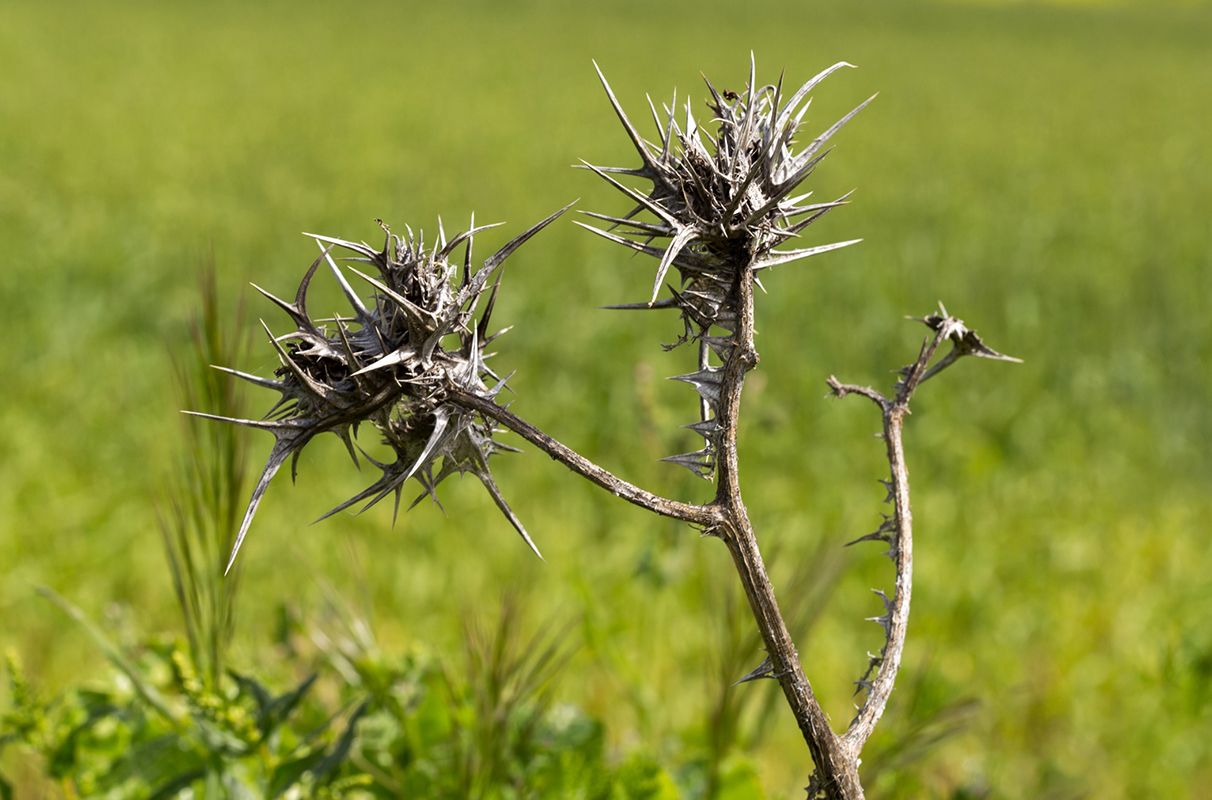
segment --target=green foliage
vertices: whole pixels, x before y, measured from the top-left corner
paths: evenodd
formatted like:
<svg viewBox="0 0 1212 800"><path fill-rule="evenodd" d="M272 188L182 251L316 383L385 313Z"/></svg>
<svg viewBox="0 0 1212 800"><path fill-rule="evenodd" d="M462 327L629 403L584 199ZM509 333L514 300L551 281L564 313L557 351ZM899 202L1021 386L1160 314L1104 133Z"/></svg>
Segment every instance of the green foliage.
<svg viewBox="0 0 1212 800"><path fill-rule="evenodd" d="M343 664L324 680L313 674L280 695L253 677L230 671L215 687L208 687L194 670L183 642L148 642L129 654L105 640L105 651L115 669L92 688L76 688L49 702L40 699L12 655L6 660L12 707L0 718L0 745L15 745L38 756L47 777L57 783L65 797L172 798L189 788L207 798L552 798L581 797L591 800L659 800L678 796L668 775L656 763L637 756L614 767L608 762L602 725L569 705L552 706L550 688L568 647L559 632L526 641L513 633L514 615L507 609L498 628L489 635L469 627L467 663L454 670L427 656L386 657L375 649L351 645L324 655ZM330 713L316 697L318 679L336 693L340 708ZM7 798L11 784L0 777Z"/></svg>
<svg viewBox="0 0 1212 800"><path fill-rule="evenodd" d="M156 537L154 490L181 452L181 427L164 344L182 345L198 300L192 265L213 242L221 307L231 310L248 275L274 294L290 292L312 251L300 230L377 238L373 217L508 220L513 231L579 195L586 209L609 205L608 190L568 163L621 163L630 156L588 61L595 57L628 110L674 86L700 103L699 69L732 90L742 85L751 48L761 69L807 75L841 58L857 64L815 99L808 121L830 122L875 90L881 93L831 157L821 197L858 189L844 215L821 220L815 243L863 236L864 243L763 279L760 367L746 392L745 491L763 543L783 542L772 576L780 593L797 563L873 529L880 452L866 411L822 401L828 374L881 385L919 341L896 317L926 312L940 299L1027 363L1013 377L976 375L922 400L907 429L919 540L905 685L931 654L928 702L895 706L879 730L905 731L950 702L980 700L968 727L895 779L925 795L1189 797L1210 783L1212 560L1209 531L1212 419L1211 151L1212 15L1207 4L768 2L742 13L729 3L510 4L122 3L0 2L0 294L8 339L0 417L0 648L18 651L45 696L107 679L84 628L60 625L30 583L54 585L103 623L112 608L137 609L140 629L184 631ZM302 682L270 647L281 598L315 607L313 570L372 609L385 651L424 641L441 653L458 652L462 611L492 604L503 586L528 586L533 614L584 614L585 649L566 669L559 696L603 723L608 757L643 747L658 764L682 765L707 751L705 722L719 691L727 554L570 482L563 470L531 452L516 458L500 487L543 544L547 567L526 564L490 501L451 485L452 519L422 504L392 528L389 509L308 526L317 514L365 486L353 469L322 483L308 464L267 498L256 545L242 554L243 579L259 600L241 603L228 665L273 679L278 694ZM561 222L510 267L494 318L518 328L503 340L494 367L515 370L516 410L639 485L693 500L702 489L653 460L680 450L686 396L659 378L683 363L647 343L679 334L663 322L620 321L592 308L649 292L652 270ZM853 552L810 642L796 642L834 720L845 719L866 649L879 645L868 588L889 588L887 559ZM800 734L776 713L757 754L746 749L747 709L737 752L754 760L770 794L795 797L806 780ZM2 766L20 800L46 795L9 745ZM759 681L734 689L747 704L770 689ZM277 364L219 361L267 376Z"/></svg>

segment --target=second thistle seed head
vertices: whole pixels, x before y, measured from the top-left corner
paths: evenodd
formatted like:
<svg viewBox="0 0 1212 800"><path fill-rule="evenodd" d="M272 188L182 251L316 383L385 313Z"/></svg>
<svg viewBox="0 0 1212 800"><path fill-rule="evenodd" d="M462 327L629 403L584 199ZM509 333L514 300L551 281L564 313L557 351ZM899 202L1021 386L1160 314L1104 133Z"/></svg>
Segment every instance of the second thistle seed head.
<svg viewBox="0 0 1212 800"><path fill-rule="evenodd" d="M276 441L249 503L231 555L233 562L269 483L288 458L292 460L292 476L301 450L317 435L330 431L342 439L357 464L354 440L362 423L373 425L396 458L389 464L368 458L383 474L373 484L320 519L367 499L368 508L394 492L397 509L403 484L414 477L429 496L448 475L471 473L482 482L504 514L537 555L538 550L498 490L487 463L494 453L512 449L495 441L492 421L452 402L452 389L494 400L506 383L485 364L485 347L496 335L487 334L500 274L477 318L478 306L492 275L517 248L563 213L567 207L521 234L475 269L471 268L473 235L494 226L474 227L448 241L439 224L438 241L430 248L409 229L406 239L387 230L383 248L313 234L322 252L304 276L291 303L257 288L290 316L296 330L279 337L265 329L282 365L271 380L226 368L219 368L282 396L262 421L197 415L271 431ZM331 319L332 330L312 319L306 307L309 285L322 264L327 264L351 306L352 316ZM372 301L364 304L330 254L335 246L356 254L344 260L360 263L377 273L377 277L349 268L374 288ZM466 246L461 266L453 256L460 245Z"/></svg>

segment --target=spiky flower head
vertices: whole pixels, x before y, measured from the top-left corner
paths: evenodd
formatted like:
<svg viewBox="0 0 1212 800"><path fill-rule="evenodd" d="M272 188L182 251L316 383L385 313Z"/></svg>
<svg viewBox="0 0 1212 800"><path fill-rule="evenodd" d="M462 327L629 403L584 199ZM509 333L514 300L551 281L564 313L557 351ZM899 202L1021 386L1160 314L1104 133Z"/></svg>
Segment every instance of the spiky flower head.
<svg viewBox="0 0 1212 800"><path fill-rule="evenodd" d="M663 120L649 100L660 144L644 140L629 120L600 70L598 76L642 163L636 168L598 167L584 164L637 204L623 217L585 212L611 224L607 230L583 226L608 240L660 259L649 301L611 307L636 309L677 308L686 329L671 348L691 340L699 342L699 371L674 378L692 384L700 396L701 421L689 426L707 440L703 450L668 458L705 478L713 477L719 430L712 415L718 413L722 368L709 365L709 350L726 363L738 325L737 286L742 276L783 264L854 244L854 240L790 250L774 249L798 237L813 222L832 209L844 204L848 195L825 203L808 203L811 192L792 196L828 152L823 145L875 97L871 97L799 150L796 139L809 103L809 93L830 74L850 64L841 61L820 73L785 98L781 76L777 85L757 86L753 58L746 92L719 91L703 76L711 95L708 106L718 127L714 136L700 128L687 100L683 127L676 121L676 92ZM651 191L640 192L611 177L614 173L650 181ZM680 288L669 286L671 297L657 300L671 266L680 272ZM649 221L637 218L645 210L653 217ZM712 335L713 326L724 332Z"/></svg>
<svg viewBox="0 0 1212 800"><path fill-rule="evenodd" d="M395 235L384 225L385 242L381 250L368 245L312 234L322 252L304 276L291 303L255 287L289 315L296 330L276 337L264 326L281 363L275 381L224 367L218 368L282 395L263 420L234 419L203 414L199 416L270 431L276 440L249 503L231 555L233 562L271 479L288 459L292 459L292 478L302 449L319 434L330 431L342 439L357 465L355 441L360 423L372 424L396 458L389 464L366 457L383 475L370 486L324 515L321 519L365 500L367 509L394 492L397 512L403 483L414 477L424 489L417 501L430 494L448 475L471 473L482 482L506 517L537 555L538 550L502 496L489 470L489 457L510 448L495 441L492 421L452 403L447 395L452 388L494 400L509 377L499 378L485 363L485 346L500 334L488 335L488 327L500 280L499 273L478 320L475 311L492 275L517 248L563 213L565 208L518 236L472 271L472 241L475 234L496 226L472 227L448 241L439 223L437 242L430 248L408 228L407 238ZM322 264L327 264L351 307L353 316L332 318L332 330L312 319L306 307L309 285ZM349 268L374 289L373 300L366 304L351 287L330 253L336 246L357 255L344 259L373 267L377 277ZM461 266L453 257L460 244L466 246Z"/></svg>

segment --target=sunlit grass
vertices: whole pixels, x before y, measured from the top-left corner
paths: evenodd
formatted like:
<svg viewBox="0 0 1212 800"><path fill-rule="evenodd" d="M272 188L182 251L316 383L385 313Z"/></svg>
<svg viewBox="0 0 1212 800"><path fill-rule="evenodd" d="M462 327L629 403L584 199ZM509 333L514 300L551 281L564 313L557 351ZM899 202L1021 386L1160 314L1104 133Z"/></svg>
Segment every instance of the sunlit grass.
<svg viewBox="0 0 1212 800"><path fill-rule="evenodd" d="M553 3L504 12L470 3L437 7L213 4L90 6L9 2L0 8L0 289L6 338L0 427L0 640L51 686L80 677L95 663L87 642L33 595L33 584L51 584L100 619L111 602L129 605L140 629L170 628L176 613L156 531L152 490L174 464L180 437L166 347L183 345L196 298L196 263L213 246L222 293L233 305L245 281L288 293L314 255L301 230L374 240L374 217L419 228L508 220L479 244L482 254L579 195L582 207L608 211L617 201L572 162L627 163L629 148L596 84L589 58L597 58L627 108L699 91L700 68L720 86L740 89L751 47L763 81L785 66L792 82L842 58L858 65L817 92L812 119L832 120L877 89L882 96L847 128L817 174L822 197L858 187L854 204L821 221L820 241L864 236L863 245L774 272L758 305L762 366L746 400L742 480L758 532L790 561L869 531L877 518L881 453L867 408L824 402L824 377L879 383L915 353L920 333L899 318L928 311L940 299L1023 367L968 364L923 391L907 431L920 543L905 681L929 667L929 701L981 700L973 726L921 768L929 790L986 782L1000 795L1182 796L1207 783L1212 639L1212 544L1208 533L1212 376L1212 146L1212 13L1200 8L780 4L743 16L733 6L609 4L576 15ZM461 612L525 584L537 615L557 606L585 611L591 643L561 686L565 696L606 719L610 737L659 749L704 723L721 588L734 583L725 549L601 495L535 453L502 457L498 480L549 561L545 567L528 554L475 485L442 487L449 518L425 503L391 529L389 509L307 525L363 484L334 438L304 455L297 487L275 483L248 542L235 657L255 664L266 652L278 603L316 597L311 572L372 598L385 647L418 640L455 652ZM671 319L593 311L596 305L640 299L652 272L562 223L511 259L495 319L518 327L500 341L498 366L517 370L515 411L644 487L699 499L707 487L652 460L676 452L691 391L662 378L685 371L687 354L657 347L677 335ZM887 561L860 549L803 654L836 723L848 719L849 686L877 638L869 587L892 582ZM758 755L769 788L803 786L806 753L787 714ZM361 554L366 586L355 586L349 543ZM281 327L275 308L254 302L252 312Z"/></svg>

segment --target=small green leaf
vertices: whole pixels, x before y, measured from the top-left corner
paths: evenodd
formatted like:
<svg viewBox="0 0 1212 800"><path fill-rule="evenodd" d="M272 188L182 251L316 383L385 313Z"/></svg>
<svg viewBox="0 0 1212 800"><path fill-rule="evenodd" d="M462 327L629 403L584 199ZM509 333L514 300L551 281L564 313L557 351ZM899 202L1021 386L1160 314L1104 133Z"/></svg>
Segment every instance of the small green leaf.
<svg viewBox="0 0 1212 800"><path fill-rule="evenodd" d="M169 800L176 797L183 790L196 781L206 776L206 769L200 769L193 772L185 773L176 776L150 794L147 800Z"/></svg>
<svg viewBox="0 0 1212 800"><path fill-rule="evenodd" d="M284 694L272 700L265 713L268 723L264 729L266 734L285 722L297 707L318 677L318 673L314 673L293 690Z"/></svg>
<svg viewBox="0 0 1212 800"><path fill-rule="evenodd" d="M297 782L308 771L324 757L324 750L317 749L301 757L281 763L275 770L269 784L268 797L277 798Z"/></svg>
<svg viewBox="0 0 1212 800"><path fill-rule="evenodd" d="M53 777L61 779L67 777L77 765L77 747L80 737L97 722L107 717L121 717L121 710L108 703L90 704L86 702L80 705L88 711L86 719L74 727L60 743L48 760L47 771Z"/></svg>
<svg viewBox="0 0 1212 800"><path fill-rule="evenodd" d="M348 758L356 732L356 726L361 717L368 711L371 702L368 698L359 707L350 718L346 728L342 735L328 755L317 765L313 772L317 780L321 780L337 770Z"/></svg>
<svg viewBox="0 0 1212 800"><path fill-rule="evenodd" d="M223 785L226 791L226 797L230 800L259 800L259 795L253 788L239 780L236 776L229 772L223 773Z"/></svg>
<svg viewBox="0 0 1212 800"><path fill-rule="evenodd" d="M235 680L241 691L252 697L257 706L259 718L265 716L272 701L271 693L264 686L254 679L240 674L233 670L228 669L228 674Z"/></svg>
<svg viewBox="0 0 1212 800"><path fill-rule="evenodd" d="M616 775L621 796L629 800L677 800L678 796L677 788L668 774L649 756L637 754L620 767Z"/></svg>

